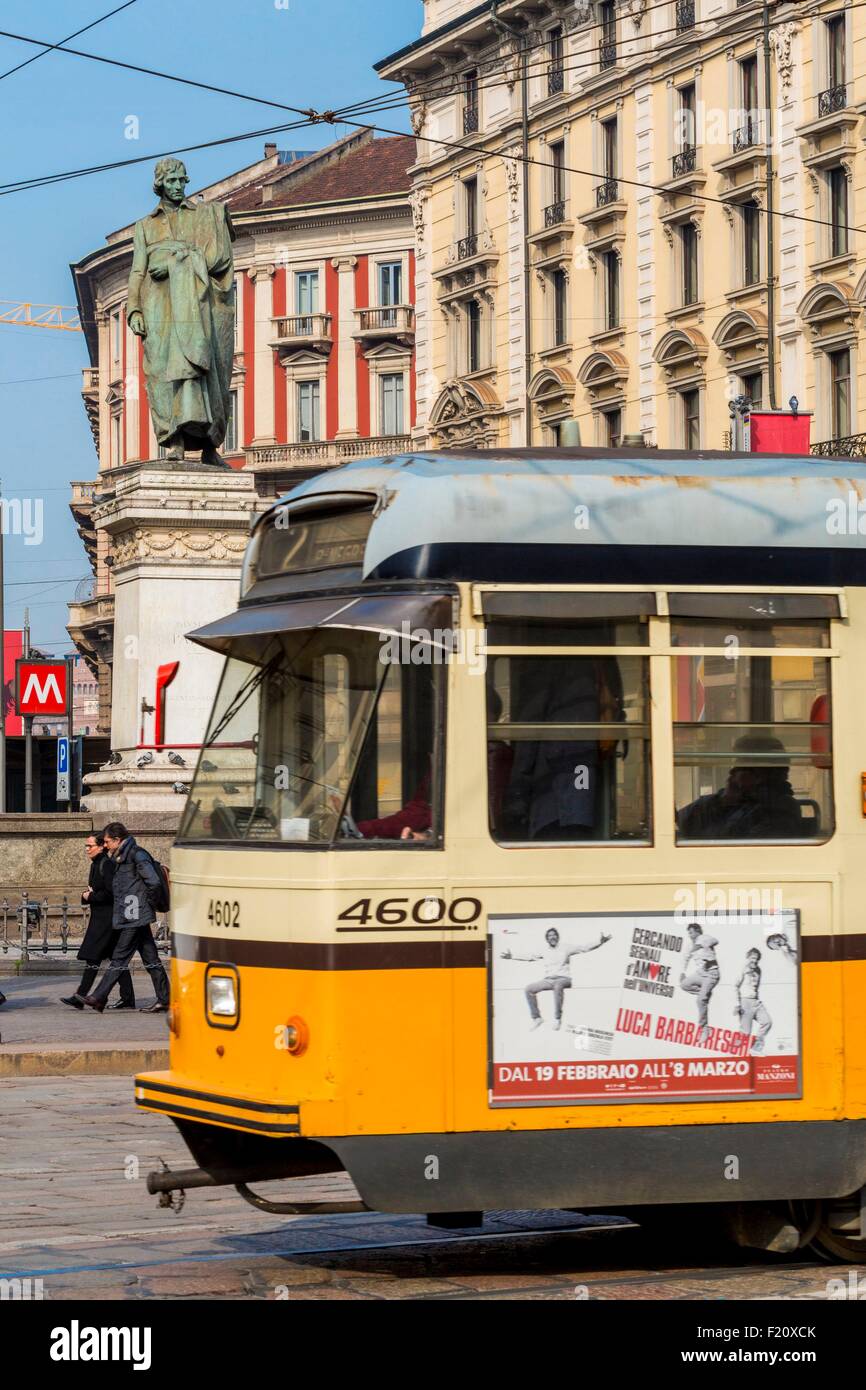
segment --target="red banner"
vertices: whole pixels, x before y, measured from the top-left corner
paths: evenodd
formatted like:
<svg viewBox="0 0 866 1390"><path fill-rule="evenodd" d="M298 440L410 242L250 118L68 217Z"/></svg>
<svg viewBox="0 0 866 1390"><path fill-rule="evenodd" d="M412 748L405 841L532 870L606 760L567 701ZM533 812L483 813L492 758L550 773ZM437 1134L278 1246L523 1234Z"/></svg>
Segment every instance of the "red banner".
<svg viewBox="0 0 866 1390"><path fill-rule="evenodd" d="M771 1095L796 1094L798 1090L797 1056L763 1058L754 1057L726 1058L713 1057L678 1059L639 1058L617 1061L495 1064L492 1098L496 1100L544 1099L550 1102L628 1098L662 1099L666 1097L736 1095Z"/></svg>
<svg viewBox="0 0 866 1390"><path fill-rule="evenodd" d="M5 630L4 635L4 674L3 709L5 713L5 729L7 737L23 736L23 725L21 717L15 712L15 675L16 661L21 657L23 650L23 634L21 630Z"/></svg>

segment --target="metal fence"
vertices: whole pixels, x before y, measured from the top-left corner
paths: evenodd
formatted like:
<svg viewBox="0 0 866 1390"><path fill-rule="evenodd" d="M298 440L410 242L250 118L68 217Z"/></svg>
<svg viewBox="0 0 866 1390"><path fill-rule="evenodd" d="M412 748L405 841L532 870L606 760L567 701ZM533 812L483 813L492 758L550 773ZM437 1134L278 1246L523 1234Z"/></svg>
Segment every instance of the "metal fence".
<svg viewBox="0 0 866 1390"><path fill-rule="evenodd" d="M46 897L40 898L24 891L19 895L0 899L0 955L13 957L26 961L35 957L58 959L75 955L83 939L89 920L89 908L69 901L66 895L53 901ZM159 916L153 930L158 949L164 955L168 955L170 947L168 922L164 916Z"/></svg>

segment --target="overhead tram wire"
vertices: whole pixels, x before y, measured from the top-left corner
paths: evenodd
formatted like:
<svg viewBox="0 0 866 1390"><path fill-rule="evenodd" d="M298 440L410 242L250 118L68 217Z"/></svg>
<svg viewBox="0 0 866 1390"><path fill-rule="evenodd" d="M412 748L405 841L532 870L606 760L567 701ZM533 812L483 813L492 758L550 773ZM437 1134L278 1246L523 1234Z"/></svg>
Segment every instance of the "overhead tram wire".
<svg viewBox="0 0 866 1390"><path fill-rule="evenodd" d="M284 133L321 124L319 119L307 119L245 132L234 135L182 146L174 146L170 149L121 160L110 161L101 165L87 166L50 175L36 176L30 179L13 181L7 184L0 184L0 196L42 187L50 186L74 179L149 162L172 154L193 152L271 135Z"/></svg>
<svg viewBox="0 0 866 1390"><path fill-rule="evenodd" d="M151 161L169 154L186 153L323 124L345 124L362 130L369 129L381 134L420 141L490 158L508 159L542 168L551 168L549 161L514 153L512 149L490 149L482 145L450 141L442 137L420 136L410 137L407 132L348 118L339 110L316 111L311 108L304 113L305 119L299 121L184 146L176 146L159 154L153 154L81 168L0 185L0 197L58 184L75 179ZM861 235L866 229L845 223L774 209L772 216L800 221L813 225L842 228ZM618 176L616 182L656 192L665 192L665 185ZM603 177L599 172L563 164L563 170L600 181ZM728 206L726 200L696 191L692 196L698 201ZM405 99L386 109L406 109L411 104ZM380 114L380 108L373 108L371 115ZM767 209L760 208L759 213L767 216Z"/></svg>
<svg viewBox="0 0 866 1390"><path fill-rule="evenodd" d="M124 0L124 3L97 19L57 41L57 46L64 44L96 27L121 12L136 4L139 0ZM0 82L42 58L56 46L54 45L46 45L41 52L30 56L22 62L0 74Z"/></svg>

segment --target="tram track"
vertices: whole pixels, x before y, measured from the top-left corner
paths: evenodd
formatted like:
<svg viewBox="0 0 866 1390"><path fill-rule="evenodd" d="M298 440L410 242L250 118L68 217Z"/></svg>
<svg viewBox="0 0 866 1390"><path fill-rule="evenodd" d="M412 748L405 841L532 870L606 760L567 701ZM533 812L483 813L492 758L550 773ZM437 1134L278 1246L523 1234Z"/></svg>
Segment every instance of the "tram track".
<svg viewBox="0 0 866 1390"><path fill-rule="evenodd" d="M554 1298L582 1300L674 1299L716 1300L827 1299L828 1278L845 1271L814 1261L763 1262L760 1256L733 1264L721 1260L702 1265L676 1254L671 1268L667 1246L682 1244L675 1235L670 1241L642 1232L640 1227L623 1221L597 1221L554 1226L546 1220L534 1228L506 1225L502 1230L446 1232L430 1229L418 1234L418 1218L401 1218L413 1227L404 1236L334 1240L330 1221L317 1240L305 1222L292 1222L285 1232L233 1237L259 1248L173 1250L158 1258L98 1260L66 1265L47 1264L1 1272L0 1278L58 1279L69 1288L60 1296L77 1297L76 1284L90 1276L115 1276L143 1290L130 1296L146 1298L150 1275L169 1275L182 1281L186 1271L194 1284L200 1271L225 1267L246 1287L257 1278L265 1292L236 1294L240 1297L268 1297L267 1288L280 1288L283 1276L300 1285L297 1296L315 1298L314 1278L325 1277L328 1288L361 1298L371 1296L364 1285L371 1277L389 1281L391 1292L380 1296L415 1301L450 1301ZM644 1250L615 1252L608 1242L610 1236L628 1234L640 1240ZM505 1280L504 1287L435 1287L454 1278L474 1282ZM499 1247L500 1254L490 1263L475 1263L479 1252ZM571 1259L563 1244L576 1245L579 1236L580 1255ZM417 1290L418 1279L429 1280L430 1289ZM393 1231L394 1218L379 1218ZM755 1292L755 1284L766 1285L767 1292ZM534 1277L527 1264L538 1270Z"/></svg>

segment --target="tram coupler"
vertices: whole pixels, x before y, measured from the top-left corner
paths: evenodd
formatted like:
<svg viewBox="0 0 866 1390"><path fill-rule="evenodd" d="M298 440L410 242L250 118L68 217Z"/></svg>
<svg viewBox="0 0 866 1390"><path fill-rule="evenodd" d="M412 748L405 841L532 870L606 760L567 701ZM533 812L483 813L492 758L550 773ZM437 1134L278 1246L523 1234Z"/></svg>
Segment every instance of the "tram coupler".
<svg viewBox="0 0 866 1390"><path fill-rule="evenodd" d="M370 1209L362 1201L308 1201L280 1202L265 1198L251 1191L248 1184L254 1182L286 1180L285 1171L275 1171L273 1167L257 1169L218 1169L208 1170L197 1168L173 1171L164 1165L163 1170L149 1173L147 1180L148 1193L159 1196L159 1206L172 1207L177 1213L182 1208L187 1189L206 1187L231 1186L248 1202L259 1210L278 1215L328 1215L363 1212Z"/></svg>
<svg viewBox="0 0 866 1390"><path fill-rule="evenodd" d="M264 1181L284 1178L285 1174L272 1168L253 1170L249 1168L215 1168L211 1169L193 1168L173 1171L164 1164L162 1170L151 1172L147 1178L147 1190L151 1195L168 1196L173 1193L201 1187L232 1186L251 1181Z"/></svg>

